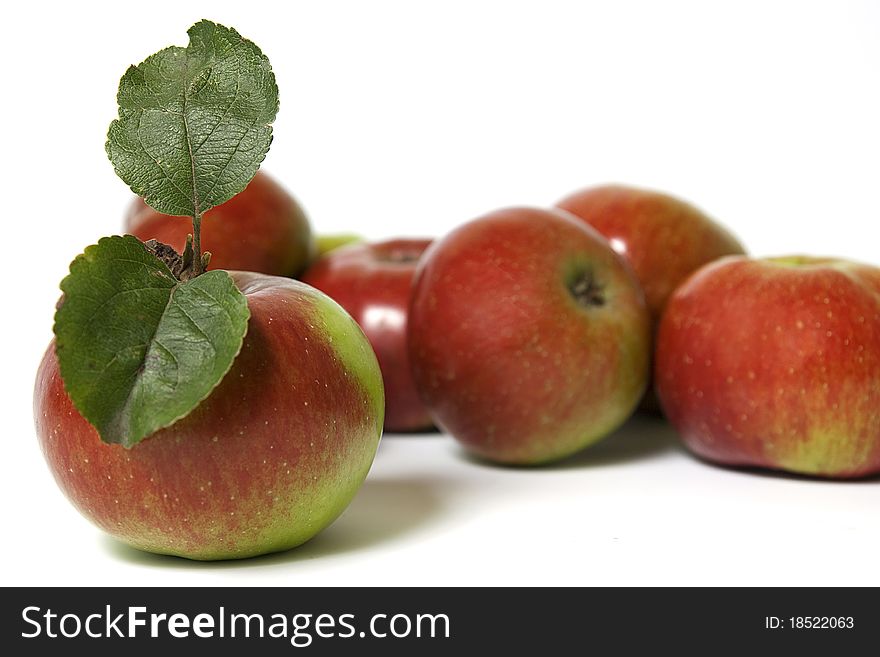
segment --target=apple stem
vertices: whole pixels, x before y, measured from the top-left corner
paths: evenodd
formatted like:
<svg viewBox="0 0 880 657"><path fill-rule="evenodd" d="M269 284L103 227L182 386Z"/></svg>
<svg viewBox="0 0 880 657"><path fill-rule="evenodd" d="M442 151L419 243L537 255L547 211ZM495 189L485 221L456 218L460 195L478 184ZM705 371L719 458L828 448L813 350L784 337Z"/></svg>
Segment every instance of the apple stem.
<svg viewBox="0 0 880 657"><path fill-rule="evenodd" d="M193 216L193 277L198 276L204 272L207 262L203 261L201 249L201 241L200 237L202 214L198 212Z"/></svg>

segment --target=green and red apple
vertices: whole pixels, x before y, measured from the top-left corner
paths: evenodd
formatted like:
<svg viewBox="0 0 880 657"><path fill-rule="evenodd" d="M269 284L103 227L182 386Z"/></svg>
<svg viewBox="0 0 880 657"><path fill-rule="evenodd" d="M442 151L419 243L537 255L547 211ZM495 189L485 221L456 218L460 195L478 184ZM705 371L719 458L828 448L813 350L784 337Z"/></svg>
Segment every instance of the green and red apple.
<svg viewBox="0 0 880 657"><path fill-rule="evenodd" d="M201 225L201 248L213 254L208 268L251 271L280 276L294 276L301 272L315 256L317 249L308 218L299 204L278 182L261 170L257 173L244 190L226 202L206 212ZM184 251L187 235L193 232L192 219L163 214L150 207L141 198L135 197L125 216L125 231L144 241L154 239L173 248L180 253Z"/></svg>
<svg viewBox="0 0 880 657"><path fill-rule="evenodd" d="M80 415L65 390L53 346L46 352L38 372L34 403L37 434L44 454L58 485L83 515L117 539L143 550L204 560L238 558L288 549L307 541L336 518L354 496L370 468L382 431L384 402L380 370L366 337L346 312L326 295L295 280L233 271L232 276L247 301L251 316L242 349L218 387L188 415L130 448L103 442L94 427Z"/></svg>
<svg viewBox="0 0 880 657"><path fill-rule="evenodd" d="M494 212L459 227L429 247L417 268L409 319L409 345L415 383L434 420L473 453L496 462L510 464L539 464L564 458L608 434L629 417L646 387L650 355L650 321L644 297L630 268L598 232L561 210L510 208Z"/></svg>
<svg viewBox="0 0 880 657"><path fill-rule="evenodd" d="M348 311L361 327L375 350L384 380L386 400L385 430L399 432L426 430L434 426L431 418L419 397L413 381L407 346L407 323L413 278L418 260L431 243L430 239L397 239L374 243L351 244L334 250L318 260L300 279L328 294Z"/></svg>
<svg viewBox="0 0 880 657"><path fill-rule="evenodd" d="M678 288L669 301L658 333L655 374L657 391L665 413L691 451L708 461L731 466L754 466L810 475L841 478L866 476L880 472L880 268L841 260L801 257L758 259L730 256L701 269Z"/></svg>
<svg viewBox="0 0 880 657"><path fill-rule="evenodd" d="M320 234L316 236L317 257L322 257L337 249L348 245L361 243L365 240L358 235L351 233L337 233L335 234Z"/></svg>

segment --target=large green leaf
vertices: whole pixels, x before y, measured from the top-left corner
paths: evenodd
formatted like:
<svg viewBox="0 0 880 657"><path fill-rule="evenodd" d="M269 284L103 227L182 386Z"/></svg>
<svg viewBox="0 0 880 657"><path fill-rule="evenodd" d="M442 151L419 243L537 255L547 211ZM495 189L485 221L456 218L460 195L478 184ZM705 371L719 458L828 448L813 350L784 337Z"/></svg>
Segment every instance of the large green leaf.
<svg viewBox="0 0 880 657"><path fill-rule="evenodd" d="M156 431L177 421L197 406L225 376L241 347L249 318L247 302L226 271L212 271L185 282L177 281L166 264L159 260L136 238L115 236L101 239L72 262L69 275L60 283L64 296L55 317L56 348L62 379L75 407L97 430L104 441L129 447Z"/></svg>
<svg viewBox="0 0 880 657"><path fill-rule="evenodd" d="M271 143L273 122L278 110L278 89L268 60L256 45L240 36L235 30L202 20L189 29L190 44L185 48L173 46L152 55L139 65L130 67L121 80L118 93L119 117L110 124L106 149L117 173L132 189L158 211L173 215L198 216L242 191L255 174Z"/></svg>

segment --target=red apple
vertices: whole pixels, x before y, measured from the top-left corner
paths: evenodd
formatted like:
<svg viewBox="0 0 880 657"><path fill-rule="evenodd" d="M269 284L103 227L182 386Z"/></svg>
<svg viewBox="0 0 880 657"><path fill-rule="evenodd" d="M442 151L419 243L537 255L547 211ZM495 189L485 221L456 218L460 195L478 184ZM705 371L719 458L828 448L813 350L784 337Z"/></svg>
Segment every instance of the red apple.
<svg viewBox="0 0 880 657"><path fill-rule="evenodd" d="M630 415L644 390L648 374L650 342L649 318L642 293L631 270L596 231L562 211L525 208L499 210L465 224L431 246L418 266L410 312L409 338L414 377L420 393L436 422L474 453L499 463L534 464L560 459L607 435Z"/></svg>
<svg viewBox="0 0 880 657"><path fill-rule="evenodd" d="M609 240L613 248L628 260L642 285L653 320L657 322L670 295L686 277L701 266L726 255L743 254L745 249L730 232L698 209L682 200L659 192L619 185L605 185L582 190L563 199L556 205L586 221Z"/></svg>
<svg viewBox="0 0 880 657"><path fill-rule="evenodd" d="M385 429L391 431L412 431L430 428L433 423L418 395L413 380L407 351L406 330L412 282L418 260L430 243L430 239L399 239L372 244L356 244L335 249L319 260L302 276L302 280L328 294L348 311L361 327L375 350L384 380L386 400Z"/></svg>
<svg viewBox="0 0 880 657"><path fill-rule="evenodd" d="M216 389L186 417L128 449L101 441L95 429L78 413L64 389L53 347L46 352L38 372L34 403L37 433L44 455L59 486L83 515L118 539L141 549L199 559L239 558L291 548L309 539L330 523L349 503L369 470L382 431L383 391L377 361L363 333L345 312L327 296L295 280L238 272L232 274L247 299L251 315L242 351Z"/></svg>
<svg viewBox="0 0 880 657"><path fill-rule="evenodd" d="M225 203L206 212L203 219L201 230L202 249L213 253L209 269L244 270L282 276L293 276L301 272L317 252L309 221L297 201L261 169L244 190ZM165 215L146 205L142 199L135 197L125 216L125 231L144 241L152 239L171 246L182 254L187 236L193 230L191 218Z"/></svg>
<svg viewBox="0 0 880 657"><path fill-rule="evenodd" d="M659 330L656 357L656 387L664 410L690 450L706 460L728 465L755 466L829 477L858 477L880 472L880 269L839 260L798 257L757 260L731 256L702 268L674 293L669 302Z"/></svg>
<svg viewBox="0 0 880 657"><path fill-rule="evenodd" d="M682 200L663 193L621 185L605 185L584 189L565 198L556 205L587 222L607 238L615 250L626 258L633 268L644 291L655 331L669 296L686 277L700 267L725 255L744 254L744 248L730 232L698 209ZM657 401L649 386L643 405L644 410L658 411Z"/></svg>

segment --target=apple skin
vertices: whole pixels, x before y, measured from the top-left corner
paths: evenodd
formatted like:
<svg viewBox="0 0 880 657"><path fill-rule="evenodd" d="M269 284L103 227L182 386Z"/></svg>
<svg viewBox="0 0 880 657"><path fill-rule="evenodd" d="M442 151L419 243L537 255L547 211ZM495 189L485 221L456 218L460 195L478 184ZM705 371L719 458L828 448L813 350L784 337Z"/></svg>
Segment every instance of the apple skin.
<svg viewBox="0 0 880 657"><path fill-rule="evenodd" d="M604 185L581 190L558 202L557 206L586 221L608 239L614 249L628 260L641 284L654 322L658 322L669 296L690 274L702 266L723 256L745 254L744 247L728 230L688 203L664 193L622 185Z"/></svg>
<svg viewBox="0 0 880 657"><path fill-rule="evenodd" d="M700 210L685 201L660 192L625 185L602 185L581 190L558 202L557 206L586 221L608 239L614 249L628 260L644 290L655 333L669 296L688 276L702 266L723 256L745 254L745 249L735 236ZM644 411L657 412L660 408L650 384L641 406Z"/></svg>
<svg viewBox="0 0 880 657"><path fill-rule="evenodd" d="M212 253L209 269L243 270L281 276L294 276L302 271L318 252L310 224L303 210L294 198L268 174L260 170L246 188L227 202L204 213L201 230L202 249ZM154 239L170 246L182 254L188 234L193 231L191 218L165 215L148 206L141 198L135 197L125 215L125 230L143 241Z"/></svg>
<svg viewBox="0 0 880 657"><path fill-rule="evenodd" d="M649 370L650 324L644 297L630 268L597 232L563 211L511 207L484 216L461 226L429 247L417 269L410 311L409 346L416 385L434 420L474 454L498 463L529 465L562 459L609 433L628 418L644 391ZM578 301L570 288L579 287L586 301Z"/></svg>
<svg viewBox="0 0 880 657"><path fill-rule="evenodd" d="M382 431L383 393L379 368L371 348L356 323L329 297L295 280L232 271L233 278L247 298L251 316L243 347L230 370L210 395L186 417L128 449L101 441L95 429L78 413L64 389L53 345L45 354L38 371L34 400L35 422L40 445L56 481L75 507L96 525L123 542L146 551L204 560L241 558L288 549L305 542L333 521L349 503L370 469Z"/></svg>
<svg viewBox="0 0 880 657"><path fill-rule="evenodd" d="M675 292L667 306L658 335L655 372L658 394L667 418L679 432L686 446L703 459L725 465L762 467L810 475L839 478L860 477L880 472L880 269L840 260L797 257L757 260L740 257L725 258L701 269Z"/></svg>
<svg viewBox="0 0 880 657"><path fill-rule="evenodd" d="M374 348L383 375L386 399L385 430L395 432L419 431L431 428L433 423L417 392L412 376L407 347L407 323L412 283L418 260L431 243L431 239L397 239L370 244L355 244L336 249L316 262L300 279L328 294L348 311L361 327Z"/></svg>
<svg viewBox="0 0 880 657"><path fill-rule="evenodd" d="M351 233L344 233L340 234L320 234L316 236L317 257L322 257L334 250L347 245L361 243L365 241L361 236Z"/></svg>

